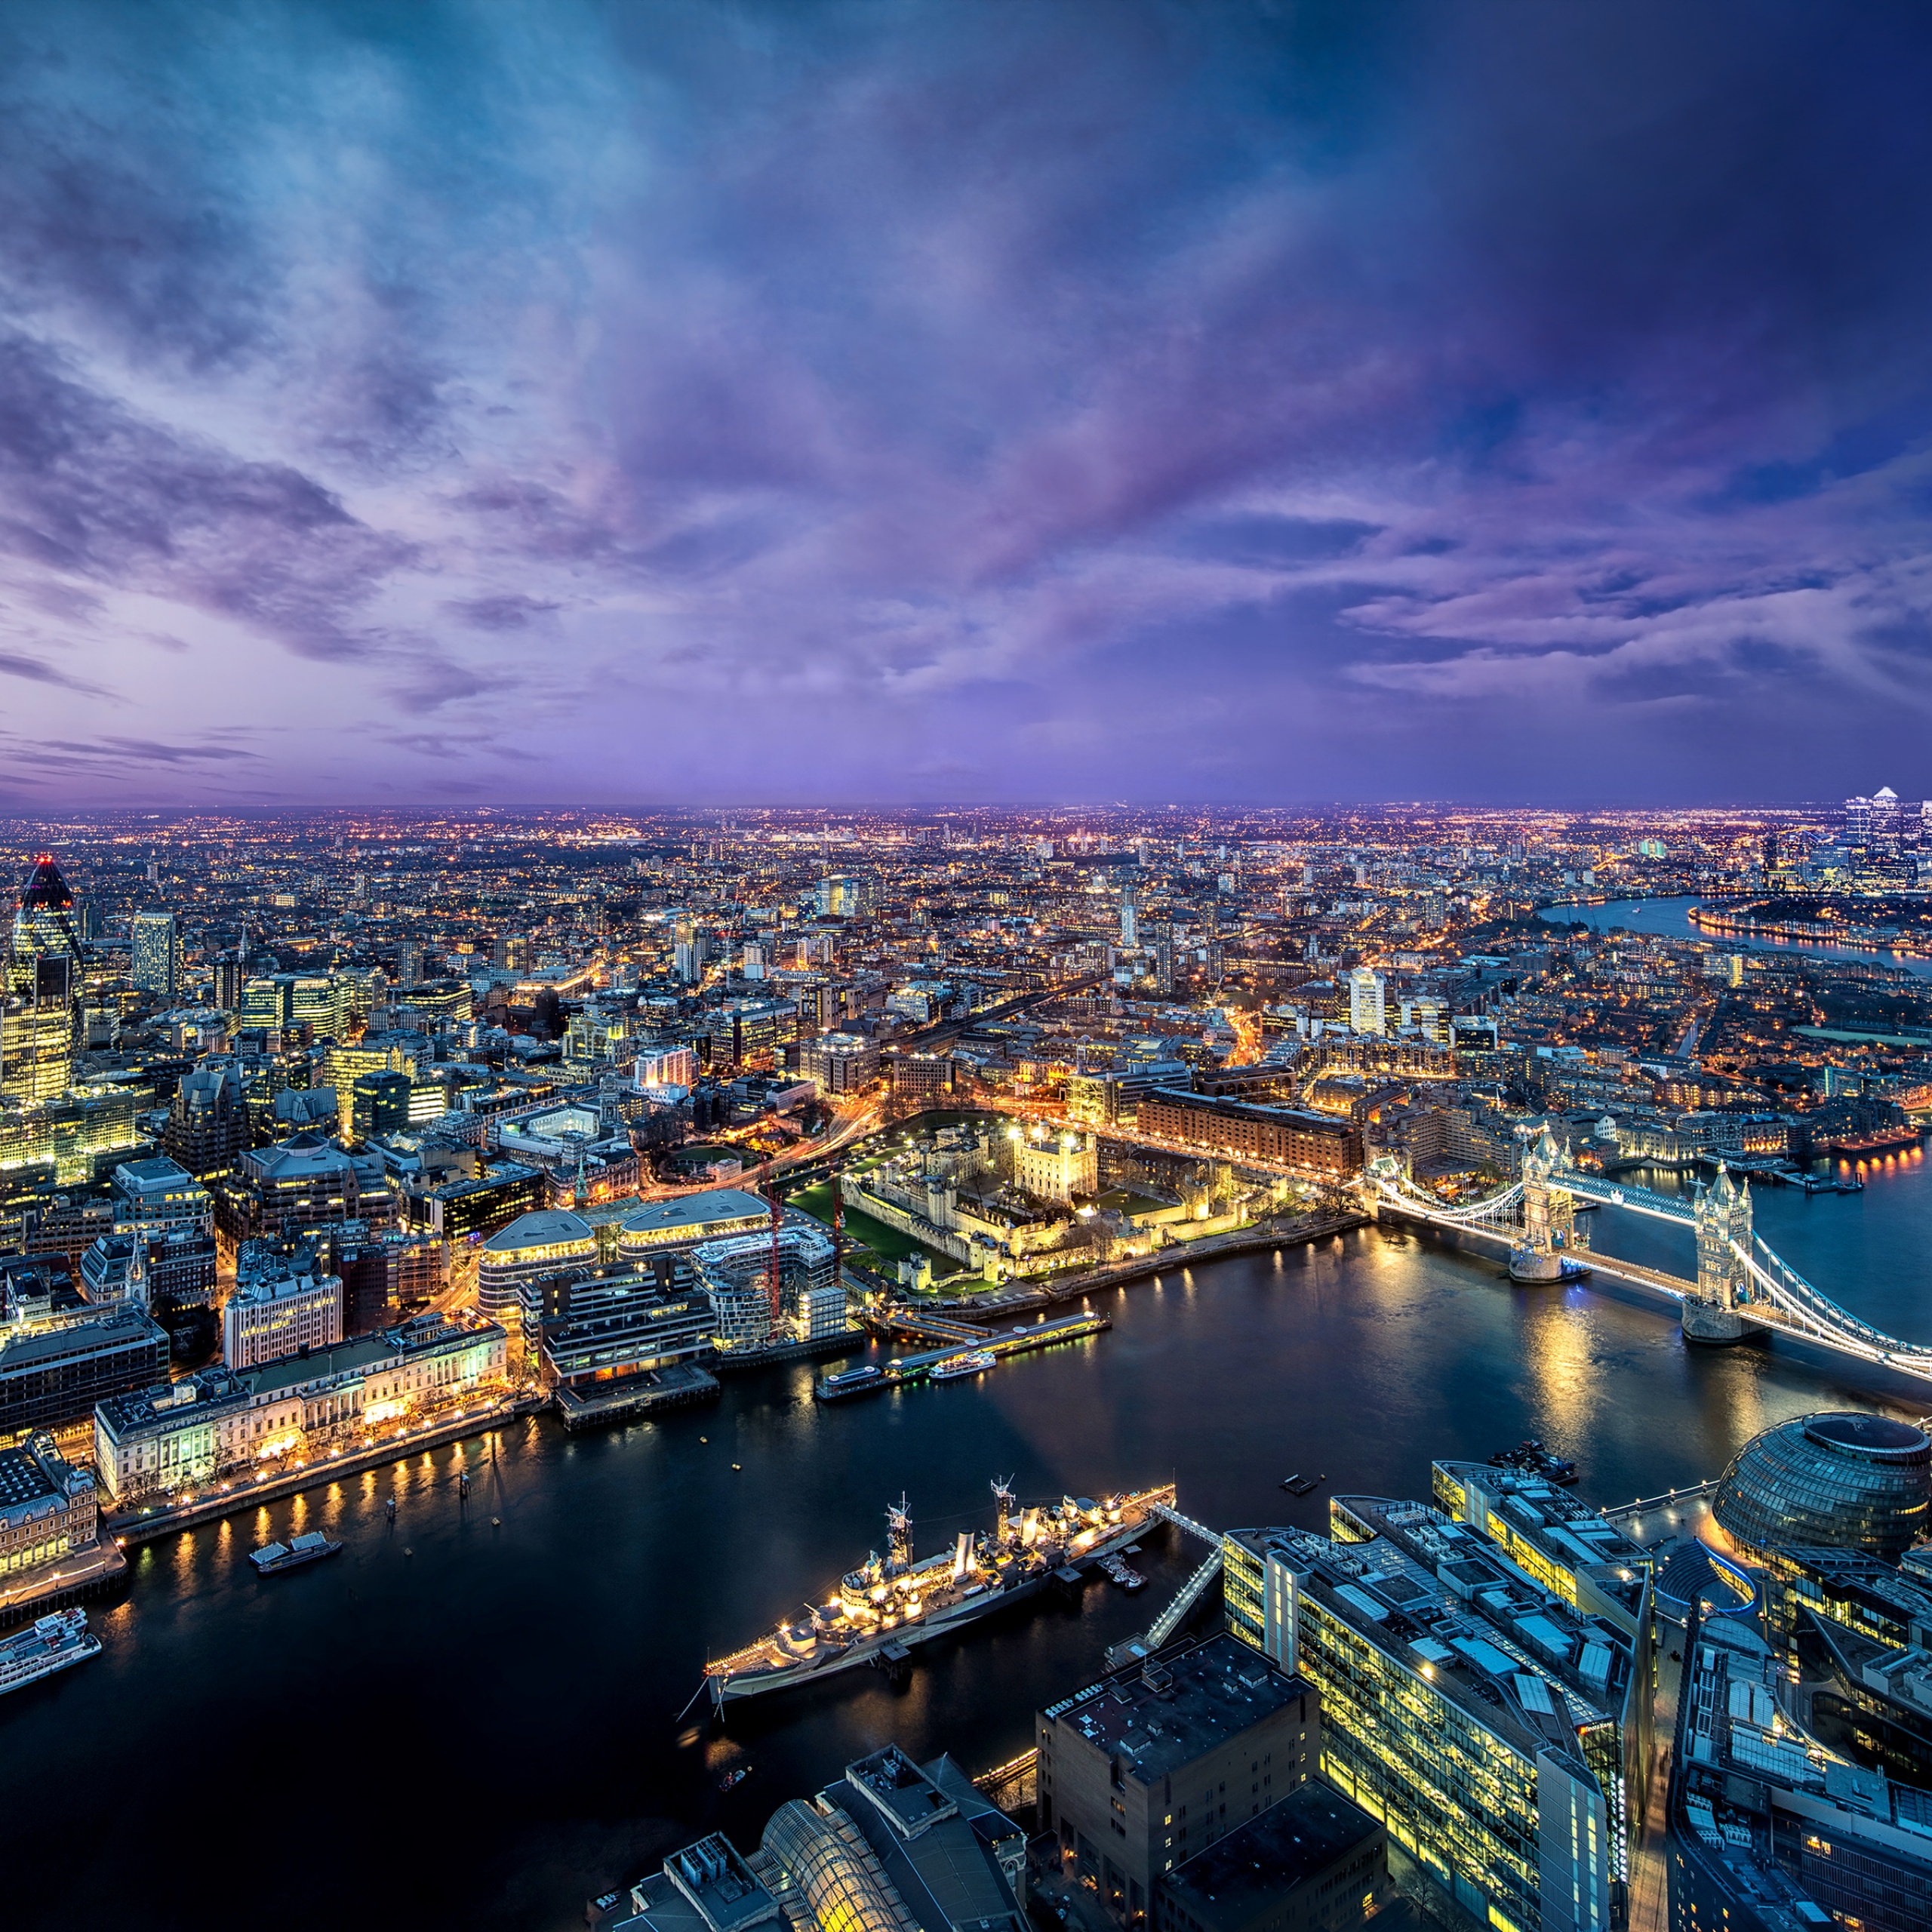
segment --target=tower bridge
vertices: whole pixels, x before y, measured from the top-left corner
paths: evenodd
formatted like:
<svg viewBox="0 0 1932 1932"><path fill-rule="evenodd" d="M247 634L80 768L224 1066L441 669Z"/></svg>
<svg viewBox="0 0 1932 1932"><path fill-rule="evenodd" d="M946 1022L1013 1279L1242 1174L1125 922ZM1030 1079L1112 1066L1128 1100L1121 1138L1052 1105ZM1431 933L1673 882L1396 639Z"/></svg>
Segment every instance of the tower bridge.
<svg viewBox="0 0 1932 1932"><path fill-rule="evenodd" d="M1782 1330L1836 1352L1932 1381L1932 1347L1892 1337L1849 1313L1804 1278L1754 1232L1749 1183L1737 1183L1721 1165L1715 1183L1687 1200L1577 1169L1547 1128L1524 1152L1520 1179L1485 1200L1452 1208L1417 1186L1404 1155L1389 1152L1373 1157L1362 1175L1361 1189L1370 1211L1411 1218L1503 1245L1519 1266L1586 1258L1590 1268L1668 1295L1677 1303L1685 1338L1710 1344L1735 1342L1755 1329ZM1574 1220L1578 1199L1617 1207L1684 1227L1694 1235L1697 1278L1681 1278L1594 1251Z"/></svg>

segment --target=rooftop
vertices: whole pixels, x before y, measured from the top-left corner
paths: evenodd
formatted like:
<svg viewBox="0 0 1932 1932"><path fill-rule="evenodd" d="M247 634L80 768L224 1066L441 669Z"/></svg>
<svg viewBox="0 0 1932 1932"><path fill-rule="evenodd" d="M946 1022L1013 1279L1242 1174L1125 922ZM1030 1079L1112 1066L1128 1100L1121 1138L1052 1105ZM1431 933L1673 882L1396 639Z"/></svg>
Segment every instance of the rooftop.
<svg viewBox="0 0 1932 1932"><path fill-rule="evenodd" d="M1250 1900L1257 1905L1331 1866L1346 1854L1380 1835L1384 1828L1371 1815L1327 1785L1313 1782L1303 1785L1186 1861L1161 1882L1184 1906L1195 1899L1220 1907L1217 1917L1226 1917Z"/></svg>
<svg viewBox="0 0 1932 1932"><path fill-rule="evenodd" d="M1063 1729L1070 1729L1097 1749L1122 1758L1143 1784L1171 1773L1305 1696L1308 1687L1301 1678L1284 1675L1252 1648L1223 1632L1171 1659L1164 1660L1158 1670L1103 1678L1049 1708L1044 1715Z"/></svg>
<svg viewBox="0 0 1932 1932"><path fill-rule="evenodd" d="M620 1225L626 1233L647 1234L699 1228L728 1220L769 1216L769 1204L759 1197L741 1189L720 1189L672 1199L644 1203L625 1215Z"/></svg>
<svg viewBox="0 0 1932 1932"><path fill-rule="evenodd" d="M494 1235L483 1246L485 1255L504 1255L566 1243L595 1241L595 1232L589 1223L570 1210L546 1209L524 1214Z"/></svg>

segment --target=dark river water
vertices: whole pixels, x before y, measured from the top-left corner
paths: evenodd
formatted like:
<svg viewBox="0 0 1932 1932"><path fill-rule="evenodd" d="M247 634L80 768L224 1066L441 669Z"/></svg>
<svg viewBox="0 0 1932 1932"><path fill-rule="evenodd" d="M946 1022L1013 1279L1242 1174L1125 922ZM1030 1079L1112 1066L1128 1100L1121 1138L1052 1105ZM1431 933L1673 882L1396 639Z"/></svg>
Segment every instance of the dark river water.
<svg viewBox="0 0 1932 1932"><path fill-rule="evenodd" d="M881 1543L884 1506L905 1491L922 1553L989 1515L989 1478L1012 1474L1025 1500L1177 1480L1182 1508L1212 1526L1324 1521L1331 1490L1425 1495L1432 1456L1481 1456L1531 1434L1580 1460L1586 1497L1616 1501L1708 1477L1753 1432L1789 1414L1842 1404L1918 1412L1909 1389L1884 1397L1776 1346L1688 1350L1664 1314L1605 1293L1512 1290L1496 1263L1404 1233L1367 1229L1315 1248L1217 1263L1109 1297L1112 1332L958 1384L822 1408L804 1367L728 1383L721 1407L603 1435L568 1438L547 1420L521 1426L500 1444L447 1450L140 1551L131 1598L94 1617L105 1656L0 1702L0 1749L11 1801L0 1816L0 1922L10 1930L129 1921L149 1928L580 1926L583 1900L712 1827L752 1844L770 1810L888 1740L985 1769L1027 1746L1034 1709L1087 1680L1108 1642L1140 1629L1202 1553L1166 1531L1140 1559L1154 1586L1131 1600L1096 1579L1078 1607L1026 1604L928 1650L900 1692L865 1671L734 1711L728 1732L678 1718L707 1654L747 1640ZM1924 1263L1932 1192L1919 1158L1880 1168L1862 1197L1764 1196L1759 1225L1820 1286L1909 1337L1932 1334ZM263 1581L242 1558L259 1539L321 1524L349 1545L333 1562ZM1687 1271L1687 1238L1604 1210L1594 1238ZM1297 1502L1278 1485L1297 1470L1328 1478L1322 1493ZM743 1761L755 1773L728 1796L716 1780ZM466 1506L455 1486L459 1452L476 1477Z"/></svg>

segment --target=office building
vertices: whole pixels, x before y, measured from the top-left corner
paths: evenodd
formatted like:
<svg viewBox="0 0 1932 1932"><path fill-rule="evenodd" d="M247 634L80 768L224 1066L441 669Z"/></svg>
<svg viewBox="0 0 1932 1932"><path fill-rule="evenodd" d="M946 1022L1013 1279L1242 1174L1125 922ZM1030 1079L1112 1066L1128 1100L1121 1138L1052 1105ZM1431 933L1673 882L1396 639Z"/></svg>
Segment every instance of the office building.
<svg viewBox="0 0 1932 1932"><path fill-rule="evenodd" d="M213 1232L214 1202L209 1191L184 1166L165 1156L116 1164L111 1178L117 1229L125 1230L137 1226L153 1235L172 1229L204 1233Z"/></svg>
<svg viewBox="0 0 1932 1932"><path fill-rule="evenodd" d="M862 881L851 875L832 875L820 880L814 891L814 907L820 917L854 918L863 910L865 896Z"/></svg>
<svg viewBox="0 0 1932 1932"><path fill-rule="evenodd" d="M1604 1617L1634 1645L1643 1641L1651 1614L1651 1556L1567 1488L1535 1475L1487 1463L1438 1462L1431 1466L1434 1501L1454 1520L1469 1524L1493 1541L1518 1569L1583 1616Z"/></svg>
<svg viewBox="0 0 1932 1932"><path fill-rule="evenodd" d="M217 1185L217 1224L230 1239L237 1241L281 1233L289 1226L308 1227L357 1218L386 1217L391 1198L379 1159L364 1164L321 1134L310 1131L266 1147L248 1149L238 1157L231 1174Z"/></svg>
<svg viewBox="0 0 1932 1932"><path fill-rule="evenodd" d="M451 1241L494 1235L539 1206L545 1195L544 1171L537 1165L504 1161L492 1163L484 1171L413 1190L406 1198L409 1220L418 1229Z"/></svg>
<svg viewBox="0 0 1932 1932"><path fill-rule="evenodd" d="M799 1072L824 1094L853 1092L870 1084L878 1076L880 1058L877 1048L863 1035L841 1032L823 1032L804 1042L799 1051Z"/></svg>
<svg viewBox="0 0 1932 1932"><path fill-rule="evenodd" d="M1630 1833L1641 1817L1648 1774L1651 1671L1647 1623L1634 1642L1608 1618L1580 1613L1523 1572L1487 1536L1421 1503L1349 1496L1331 1502L1335 1539L1284 1529L1232 1532L1226 1538L1225 1601L1230 1630L1286 1669L1300 1671L1322 1696L1324 1777L1375 1817L1442 1897L1481 1922L1546 1932L1607 1932L1627 1897Z"/></svg>
<svg viewBox="0 0 1932 1932"><path fill-rule="evenodd" d="M478 1307L488 1318L506 1323L521 1323L522 1308L520 1291L522 1284L578 1268L595 1268L600 1257L597 1232L580 1216L568 1210L545 1209L522 1214L490 1238L482 1246L478 1266Z"/></svg>
<svg viewBox="0 0 1932 1932"><path fill-rule="evenodd" d="M97 1533L97 1497L93 1477L66 1463L49 1434L36 1432L16 1447L0 1450L0 1586L18 1585L25 1574L51 1565L86 1549L95 1542Z"/></svg>
<svg viewBox="0 0 1932 1932"><path fill-rule="evenodd" d="M715 1069L728 1064L735 1066L758 1057L774 1055L798 1036L797 1006L788 998L745 998L728 1000L707 1016L710 1029L710 1065Z"/></svg>
<svg viewBox="0 0 1932 1932"><path fill-rule="evenodd" d="M1737 1452L1720 1481L1711 1506L1718 1524L1750 1561L1758 1561L1781 1544L1860 1550L1894 1561L1927 1534L1928 1501L1932 1501L1932 1438L1916 1426L1869 1413L1823 1413L1790 1419L1760 1433Z"/></svg>
<svg viewBox="0 0 1932 1932"><path fill-rule="evenodd" d="M343 1284L340 1275L300 1272L291 1263L278 1257L262 1260L245 1273L238 1269L238 1284L222 1310L223 1362L232 1371L244 1371L291 1355L331 1346L343 1339Z"/></svg>
<svg viewBox="0 0 1932 1932"><path fill-rule="evenodd" d="M84 1418L101 1398L151 1383L165 1373L170 1356L168 1337L140 1306L125 1302L100 1308L65 1308L0 1327L0 1437L37 1429L58 1429Z"/></svg>
<svg viewBox="0 0 1932 1932"><path fill-rule="evenodd" d="M709 1298L700 1291L666 1295L652 1272L619 1268L542 1278L520 1284L525 1337L534 1343L544 1383L568 1392L562 1405L568 1417L571 1397L587 1399L610 1394L614 1386L682 1361L700 1358L711 1352L713 1317Z"/></svg>
<svg viewBox="0 0 1932 1932"><path fill-rule="evenodd" d="M638 1053L634 1067L634 1084L640 1089L650 1092L672 1087L687 1091L696 1084L699 1072L696 1051L688 1045L644 1049Z"/></svg>
<svg viewBox="0 0 1932 1932"><path fill-rule="evenodd" d="M413 1079L408 1072L383 1071L362 1073L355 1078L352 1089L352 1128L358 1141L408 1132L411 1124Z"/></svg>
<svg viewBox="0 0 1932 1932"><path fill-rule="evenodd" d="M1161 1878L1272 1807L1317 1774L1321 1755L1321 1700L1309 1683L1225 1634L1093 1682L1040 1712L1035 1724L1039 1828L1057 1839L1063 1869L1096 1889L1103 1906L1124 1924L1146 1922Z"/></svg>
<svg viewBox="0 0 1932 1932"><path fill-rule="evenodd" d="M835 1251L831 1238L817 1223L801 1218L786 1220L774 1239L768 1232L709 1240L691 1250L691 1261L697 1282L710 1299L716 1345L721 1353L835 1338L851 1331L844 1291L834 1281ZM775 1245L779 1278L775 1317L771 1280Z"/></svg>
<svg viewBox="0 0 1932 1932"><path fill-rule="evenodd" d="M1763 1596L1762 1631L1783 1667L1780 1700L1801 1732L1854 1763L1906 1784L1932 1790L1932 1576L1915 1577L1878 1558L1844 1551L1789 1548L1774 1551L1758 1579Z"/></svg>
<svg viewBox="0 0 1932 1932"><path fill-rule="evenodd" d="M1684 1672L1669 1791L1669 1895L1672 1932L1808 1932L1835 1924L1862 1932L1922 1932L1932 1892L1932 1792L1866 1767L1832 1759L1789 1723L1781 1704L1786 1667L1744 1616L1704 1614L1693 1606L1682 1641Z"/></svg>
<svg viewBox="0 0 1932 1932"><path fill-rule="evenodd" d="M70 1087L77 1040L76 974L81 954L72 895L50 855L38 857L16 904L8 955L0 971L0 1101L31 1106L59 1100Z"/></svg>
<svg viewBox="0 0 1932 1932"><path fill-rule="evenodd" d="M100 1305L133 1296L147 1307L181 1308L208 1305L213 1299L218 1278L218 1249L212 1234L177 1228L157 1234L140 1230L97 1236L81 1258L78 1271L88 1301ZM137 1266L137 1247L142 1266Z"/></svg>
<svg viewBox="0 0 1932 1932"><path fill-rule="evenodd" d="M115 1509L158 1504L266 1460L354 1444L375 1429L502 1388L506 1370L506 1331L483 1320L424 1315L362 1339L288 1357L237 1374L223 1366L103 1401L94 1409L94 1466L105 1496Z"/></svg>
<svg viewBox="0 0 1932 1932"><path fill-rule="evenodd" d="M202 1180L226 1173L249 1140L248 1124L239 1069L233 1063L203 1065L183 1076L170 1104L168 1117L160 1136L163 1152L189 1173Z"/></svg>
<svg viewBox="0 0 1932 1932"><path fill-rule="evenodd" d="M769 1229L771 1204L758 1195L740 1189L725 1188L642 1204L627 1211L617 1225L616 1255L623 1265L635 1269L651 1269L664 1290L688 1288L697 1283L689 1257L703 1244Z"/></svg>
<svg viewBox="0 0 1932 1932"><path fill-rule="evenodd" d="M131 918L131 977L134 987L171 1004L180 988L180 939L175 915L165 910L137 912Z"/></svg>

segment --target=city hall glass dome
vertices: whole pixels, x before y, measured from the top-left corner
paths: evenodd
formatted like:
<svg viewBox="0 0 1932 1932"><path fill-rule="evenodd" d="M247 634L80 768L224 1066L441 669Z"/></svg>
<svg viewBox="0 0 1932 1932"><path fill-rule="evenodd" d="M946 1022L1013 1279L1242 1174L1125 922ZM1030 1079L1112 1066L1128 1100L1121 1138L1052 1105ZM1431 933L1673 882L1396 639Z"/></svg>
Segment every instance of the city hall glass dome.
<svg viewBox="0 0 1932 1932"><path fill-rule="evenodd" d="M1739 1451L1720 1481L1712 1508L1718 1524L1747 1554L1757 1556L1776 1546L1826 1546L1857 1550L1896 1560L1925 1532L1932 1481L1932 1438L1914 1425L1866 1413L1826 1413L1791 1419L1761 1433Z"/></svg>

